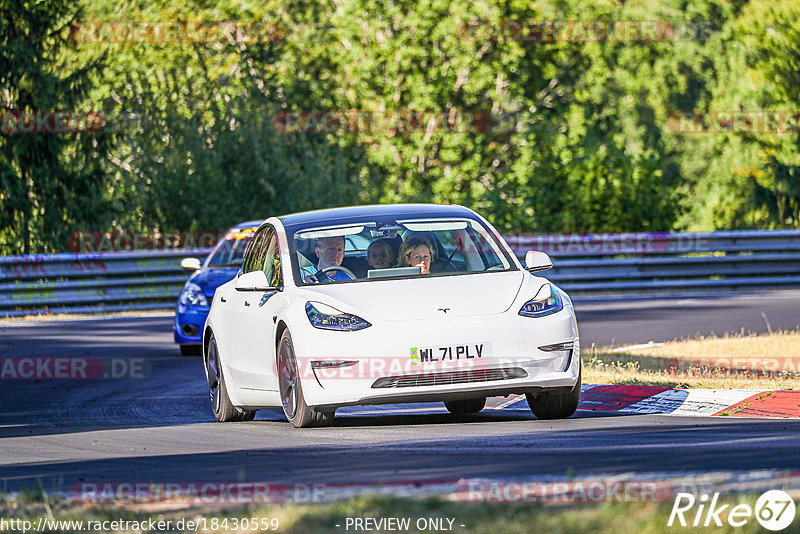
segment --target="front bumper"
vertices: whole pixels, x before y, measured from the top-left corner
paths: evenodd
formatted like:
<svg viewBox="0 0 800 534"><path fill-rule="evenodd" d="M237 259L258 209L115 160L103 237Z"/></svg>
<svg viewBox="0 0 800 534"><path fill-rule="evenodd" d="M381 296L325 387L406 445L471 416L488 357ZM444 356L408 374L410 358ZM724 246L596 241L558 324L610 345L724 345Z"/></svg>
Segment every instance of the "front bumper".
<svg viewBox="0 0 800 534"><path fill-rule="evenodd" d="M331 332L315 330L305 337L302 332L293 333L297 363L306 402L314 407L451 400L481 396L494 396L554 389L570 390L578 380L580 365L580 348L577 324L572 306L565 306L561 312L541 318L530 318L508 313L490 316L445 318L439 321L406 321L376 325L357 332ZM491 356L456 359L412 364L411 347L455 345L480 342L491 345ZM572 350L546 351L538 347L572 341ZM341 363L345 366L320 368L314 362Z"/></svg>
<svg viewBox="0 0 800 534"><path fill-rule="evenodd" d="M210 306L185 306L178 303L173 324L174 338L175 343L182 344L202 344L202 337L204 325L210 310Z"/></svg>

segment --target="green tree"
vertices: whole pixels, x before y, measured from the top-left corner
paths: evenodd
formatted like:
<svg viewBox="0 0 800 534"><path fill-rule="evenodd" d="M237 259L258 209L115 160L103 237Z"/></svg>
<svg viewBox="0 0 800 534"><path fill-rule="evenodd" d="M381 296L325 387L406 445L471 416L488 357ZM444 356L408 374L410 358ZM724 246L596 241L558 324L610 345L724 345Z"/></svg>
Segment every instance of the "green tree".
<svg viewBox="0 0 800 534"><path fill-rule="evenodd" d="M698 230L799 227L800 220L800 137L795 119L783 122L784 132L763 132L763 122L754 123L755 131L733 131L679 136L683 182L681 187L687 191L684 215L677 224L679 228ZM727 18L724 29L715 38L715 53L712 57L715 84L707 83L711 96L692 109L699 112L758 112L777 112L795 117L800 101L800 7L794 3L779 3L757 0L742 5L735 15Z"/></svg>
<svg viewBox="0 0 800 534"><path fill-rule="evenodd" d="M40 118L43 113L80 111L91 85L91 74L102 63L102 58L86 60L63 54L73 45L64 29L79 15L75 3L68 0L37 1L3 0L0 4L0 109L4 116L5 129L0 134L0 253L8 254L64 250L68 234L89 225L103 210L104 174L99 164L109 144L108 136L101 134L16 133L12 118L26 112Z"/></svg>
<svg viewBox="0 0 800 534"><path fill-rule="evenodd" d="M22 225L45 244L30 243L28 250L51 250L62 229L163 231L223 228L242 219L343 204L410 201L466 204L479 210L504 231L584 232L798 226L800 206L798 136L762 134L686 134L672 130L670 119L676 112L750 109L795 110L800 99L798 9L794 4L740 0L605 2L495 0L461 3L445 0L393 0L380 4L358 0L243 3L237 0L142 2L87 0L85 20L186 22L231 20L276 23L284 30L280 38L257 43L221 39L213 42L81 43L77 49L62 45L36 64L46 73L76 72L62 79L93 80L88 92L48 91L45 95L70 94L90 109L102 109L115 125L120 117L134 117L121 128L104 128L102 135L42 138L3 136L2 240L10 251L23 249ZM488 129L456 132L434 131L309 134L284 134L273 122L282 111L362 110L379 114L392 112L485 113L492 119ZM495 31L471 33L470 22L481 21L664 21L678 29L676 38L609 40L578 39L516 39ZM24 68L32 34L14 30L16 22L52 8L32 3L29 10L7 6L5 55L8 87L29 87ZM81 176L67 182L32 159L58 152L57 164ZM59 43L55 30L73 17L66 7L46 38ZM90 57L107 57L103 70L92 75ZM18 109L18 98L6 97L7 109ZM35 143L62 143L55 152Z"/></svg>
<svg viewBox="0 0 800 534"><path fill-rule="evenodd" d="M96 3L90 16L102 20L207 21L233 20L277 25L276 38L244 43L223 39L201 42L183 38L161 43L87 43L86 48L105 47L111 61L104 75L106 81L93 95L125 126L120 133L122 142L109 158L108 170L120 185L113 226L120 230L214 230L240 221L310 209L358 202L356 185L366 163L363 147L322 135L283 134L272 125L279 112L288 109L319 109L333 92L327 75L334 52L323 44L303 38L303 31L317 32L327 19L327 13L318 3L295 3L289 13L277 1L242 10L239 3L169 2L156 8L130 5L122 11L107 3Z"/></svg>

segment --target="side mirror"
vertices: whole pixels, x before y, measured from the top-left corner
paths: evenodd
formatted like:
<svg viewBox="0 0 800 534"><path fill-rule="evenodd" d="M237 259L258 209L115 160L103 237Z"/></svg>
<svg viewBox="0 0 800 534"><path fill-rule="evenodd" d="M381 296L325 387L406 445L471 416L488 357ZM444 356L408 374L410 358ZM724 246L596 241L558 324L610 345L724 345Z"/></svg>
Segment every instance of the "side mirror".
<svg viewBox="0 0 800 534"><path fill-rule="evenodd" d="M201 263L199 259L190 257L182 259L180 264L182 268L188 271L198 271L201 267Z"/></svg>
<svg viewBox="0 0 800 534"><path fill-rule="evenodd" d="M253 271L243 274L238 277L235 284L235 289L238 291L257 291L280 290L280 288L275 288L270 286L265 273L260 270Z"/></svg>
<svg viewBox="0 0 800 534"><path fill-rule="evenodd" d="M550 269L553 266L552 261L548 254L544 252L531 250L526 252L525 262L527 271L533 272Z"/></svg>

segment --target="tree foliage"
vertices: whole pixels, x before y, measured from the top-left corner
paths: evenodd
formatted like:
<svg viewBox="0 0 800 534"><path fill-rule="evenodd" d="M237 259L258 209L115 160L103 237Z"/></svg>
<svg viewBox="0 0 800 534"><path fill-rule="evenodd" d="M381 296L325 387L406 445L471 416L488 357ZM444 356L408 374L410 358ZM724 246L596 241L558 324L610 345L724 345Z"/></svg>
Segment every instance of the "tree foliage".
<svg viewBox="0 0 800 534"><path fill-rule="evenodd" d="M2 136L0 151L1 252L59 250L66 230L216 230L243 220L314 208L370 202L423 202L460 203L479 210L506 232L604 232L796 227L800 224L800 142L797 133L732 132L702 133L675 132L670 119L680 112L775 110L797 112L800 96L800 9L795 4L738 0L607 2L488 0L467 3L444 0L392 0L379 4L357 0L246 3L230 0L146 2L86 0L79 21L234 21L273 24L275 38L256 43L227 40L118 43L80 41L69 47L58 31L77 15L67 2L25 3L3 8L3 109L75 107L103 110L108 126L94 136ZM487 114L489 127L453 132L427 128L365 132L285 133L275 120L281 113L356 110L380 114L420 112ZM476 21L661 21L675 32L642 39L520 39L498 30L474 31Z"/></svg>
<svg viewBox="0 0 800 534"><path fill-rule="evenodd" d="M0 138L0 252L15 253L58 250L63 247L70 232L95 222L105 209L106 176L99 164L109 144L108 136L102 132L92 135L47 133L47 126L56 119L46 113L51 111L74 112L83 110L90 88L91 75L103 61L102 55L88 61L67 51L72 44L63 31L79 14L73 2L66 0L54 0L45 2L21 0L5 1L0 2L0 112L3 122ZM45 131L45 133L19 133L14 117L33 117L30 127Z"/></svg>

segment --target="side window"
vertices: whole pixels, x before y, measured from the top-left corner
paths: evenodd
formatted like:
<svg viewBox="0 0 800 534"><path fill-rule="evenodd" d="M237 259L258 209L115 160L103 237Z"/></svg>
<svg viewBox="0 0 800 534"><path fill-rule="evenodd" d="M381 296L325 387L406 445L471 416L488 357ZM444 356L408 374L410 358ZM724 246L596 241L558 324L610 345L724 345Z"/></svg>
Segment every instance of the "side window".
<svg viewBox="0 0 800 534"><path fill-rule="evenodd" d="M266 245L270 234L274 234L274 230L269 226L264 226L258 230L254 236L250 246L246 253L242 267L242 274L261 269L263 268L266 251Z"/></svg>
<svg viewBox="0 0 800 534"><path fill-rule="evenodd" d="M253 239L252 245L248 251L243 264L243 273L246 273L258 270L263 270L271 287L276 287L284 285L283 284L278 237L273 227L269 226L265 226L258 230Z"/></svg>
<svg viewBox="0 0 800 534"><path fill-rule="evenodd" d="M471 243L467 240L469 239L463 231L439 231L438 235L447 256L450 260L461 264L465 264L464 250L470 250ZM466 239L468 242L463 242L461 247L456 237L461 237L462 241ZM456 235L460 232L459 236Z"/></svg>
<svg viewBox="0 0 800 534"><path fill-rule="evenodd" d="M278 237L276 232L272 230L267 240L265 259L263 266L264 271L271 287L278 287L283 285L282 273Z"/></svg>

